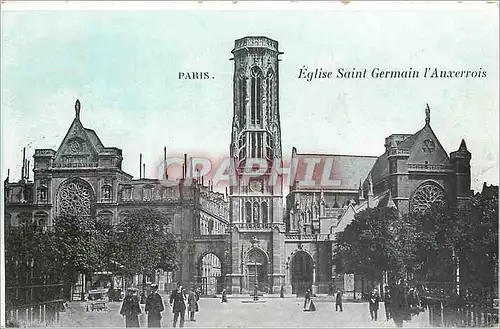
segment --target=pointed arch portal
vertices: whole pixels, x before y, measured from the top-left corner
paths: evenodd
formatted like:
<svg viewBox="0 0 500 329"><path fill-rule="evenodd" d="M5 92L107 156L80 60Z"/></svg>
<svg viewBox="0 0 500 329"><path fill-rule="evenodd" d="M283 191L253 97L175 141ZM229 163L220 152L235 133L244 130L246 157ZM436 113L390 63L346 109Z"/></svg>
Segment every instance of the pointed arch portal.
<svg viewBox="0 0 500 329"><path fill-rule="evenodd" d="M312 287L313 283L314 263L311 255L304 251L298 251L293 257L291 261L290 268L291 279L292 289L292 294L304 295L307 289Z"/></svg>
<svg viewBox="0 0 500 329"><path fill-rule="evenodd" d="M248 251L246 260L245 273L245 279L247 290L252 293L256 283L258 291L263 292L267 292L268 288L268 267L269 265L268 258L264 251L259 248L254 247Z"/></svg>

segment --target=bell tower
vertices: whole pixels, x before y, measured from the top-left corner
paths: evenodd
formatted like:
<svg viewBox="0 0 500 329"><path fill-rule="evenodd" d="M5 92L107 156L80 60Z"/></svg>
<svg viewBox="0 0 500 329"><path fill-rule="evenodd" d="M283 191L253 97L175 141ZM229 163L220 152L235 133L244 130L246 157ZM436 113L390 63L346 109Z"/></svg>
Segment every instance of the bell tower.
<svg viewBox="0 0 500 329"><path fill-rule="evenodd" d="M283 200L283 192L282 179L271 170L277 163L281 169L282 154L279 106L279 57L278 42L264 36L250 36L236 40L232 51L234 64L233 85L233 114L230 150L231 160L230 209L232 261L232 272L235 277L232 288L234 293L253 290L256 283L259 290L268 290L279 291L282 284L280 280L283 266L281 248L284 248ZM236 277L240 277L239 285Z"/></svg>

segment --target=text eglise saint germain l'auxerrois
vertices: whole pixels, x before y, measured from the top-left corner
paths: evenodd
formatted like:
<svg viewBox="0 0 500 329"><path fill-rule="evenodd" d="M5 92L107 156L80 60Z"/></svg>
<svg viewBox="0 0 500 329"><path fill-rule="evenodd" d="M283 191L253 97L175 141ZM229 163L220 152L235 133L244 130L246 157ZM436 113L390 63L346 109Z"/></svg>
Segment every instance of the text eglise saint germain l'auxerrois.
<svg viewBox="0 0 500 329"><path fill-rule="evenodd" d="M351 69L339 68L335 71L327 70L320 68L310 69L304 65L299 71L298 78L310 81L317 79L364 79L368 78L379 79L409 79L428 78L432 79L439 78L444 79L477 78L484 78L487 76L487 72L481 68L475 69L443 69L428 67L421 69L415 69L411 68L400 70L402 69L384 69L377 67L370 69L365 68L359 69L353 68Z"/></svg>

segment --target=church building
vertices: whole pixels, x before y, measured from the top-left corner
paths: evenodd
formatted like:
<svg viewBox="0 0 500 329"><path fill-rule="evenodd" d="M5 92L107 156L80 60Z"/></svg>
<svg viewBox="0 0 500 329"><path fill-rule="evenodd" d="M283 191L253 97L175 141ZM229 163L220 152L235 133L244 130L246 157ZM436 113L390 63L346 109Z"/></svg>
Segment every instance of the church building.
<svg viewBox="0 0 500 329"><path fill-rule="evenodd" d="M264 294L302 294L310 287L315 294L331 294L334 285L348 292L357 290L342 273L336 273L332 263L332 253L336 235L352 222L356 214L367 208L385 206L397 208L401 213L424 209L434 202L443 201L460 207L472 196L470 170L471 155L462 139L456 151L449 153L443 148L431 126L431 110L427 104L421 125L415 127L415 133L389 135L384 141L385 151L380 157L359 155L331 154L315 154L292 147L290 183L279 177L276 182L270 170L256 175L247 165L255 159L262 159L267 163L283 163L282 149L279 92L279 66L282 54L277 41L263 36L249 36L236 40L233 51L233 113L229 152L232 163L233 180L227 193L218 193L198 179L189 178L186 171L188 161L186 156L182 180L170 182L168 177L144 177L145 169L141 159L139 165L141 174L136 178L122 170L122 162L126 159L120 148L104 146L94 129L85 128L81 120L85 112L79 100L74 106L75 116L58 149L35 149L31 168L30 161L23 161L22 178L14 182L9 176L5 181L5 224L9 230L28 223L51 227L56 216L67 214L95 216L114 224L126 217L129 211L142 207L152 207L170 215L172 231L178 239L180 248L180 266L172 273L160 272L146 280L159 283L160 289L169 290L176 280L198 285L206 296L226 290L232 294L250 294L256 288ZM74 298L79 298L92 284L91 278L80 277ZM323 184L325 170L334 177L327 176L329 184ZM288 195L282 195L285 182L289 185ZM138 275L130 284L138 284L142 280Z"/></svg>

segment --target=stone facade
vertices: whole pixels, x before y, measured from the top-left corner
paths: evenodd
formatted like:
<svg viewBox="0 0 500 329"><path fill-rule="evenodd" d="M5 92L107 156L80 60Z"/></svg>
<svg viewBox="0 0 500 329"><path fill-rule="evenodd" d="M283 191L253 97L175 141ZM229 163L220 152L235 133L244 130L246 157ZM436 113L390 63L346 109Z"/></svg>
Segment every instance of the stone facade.
<svg viewBox="0 0 500 329"><path fill-rule="evenodd" d="M448 155L430 126L430 110L427 106L424 127L414 134L393 134L385 139L385 153L378 157L328 154L298 153L296 148L292 148L290 191L283 205L283 182L280 178L270 185L271 175L266 171L255 177L248 165L254 159L263 159L269 163L281 162L282 156L279 105L279 43L266 37L246 37L236 40L234 50L233 104L234 110L230 148L232 180L229 195L218 193L197 180L186 180L186 169L182 181L168 181L168 177L135 179L122 170L123 152L118 148L104 146L94 131L83 127L80 121L81 104L78 100L75 105L75 117L58 150L38 149L34 153L33 176L30 180L29 162L24 161L21 179L17 182L5 181L5 225L14 227L30 221L49 227L57 215L67 212L99 217L117 224L129 211L144 206L156 208L169 214L173 231L179 240L181 265L176 272L157 276L161 289L169 289L168 282L177 280L204 285L206 293L220 292L224 287L232 294L251 294L256 284L260 293L279 293L283 288L286 294L303 294L308 287L318 294L327 294L350 280L335 272L331 259L335 235L351 223L357 213L369 207L384 206L396 207L401 212L424 208L435 201L444 201L459 206L473 196L470 187L470 154L463 140L458 150ZM357 280L352 286L360 286Z"/></svg>

